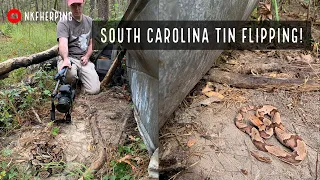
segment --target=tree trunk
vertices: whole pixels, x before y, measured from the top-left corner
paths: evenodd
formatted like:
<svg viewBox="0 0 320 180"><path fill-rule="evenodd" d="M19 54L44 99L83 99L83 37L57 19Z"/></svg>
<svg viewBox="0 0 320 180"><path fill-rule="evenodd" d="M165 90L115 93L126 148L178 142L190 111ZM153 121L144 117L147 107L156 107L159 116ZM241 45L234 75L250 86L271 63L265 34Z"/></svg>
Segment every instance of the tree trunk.
<svg viewBox="0 0 320 180"><path fill-rule="evenodd" d="M33 64L37 64L45 61L52 58L56 57L58 54L58 46L57 46L52 47L52 48L42 52L28 56L15 58L7 60L1 63L0 64L0 76L5 74L13 70L17 69L21 67L26 67Z"/></svg>
<svg viewBox="0 0 320 180"><path fill-rule="evenodd" d="M10 9L10 5L11 4L7 3L6 4L5 17L6 17L8 12Z"/></svg>
<svg viewBox="0 0 320 180"><path fill-rule="evenodd" d="M90 13L89 14L91 18L93 18L93 14L95 6L95 0L90 0Z"/></svg>
<svg viewBox="0 0 320 180"><path fill-rule="evenodd" d="M3 8L3 1L0 1L0 11L2 19L0 22L4 22Z"/></svg>
<svg viewBox="0 0 320 180"><path fill-rule="evenodd" d="M98 2L99 5L98 10L98 17L102 19L103 20L108 20L109 6L109 1L107 0L98 0L99 4Z"/></svg>
<svg viewBox="0 0 320 180"><path fill-rule="evenodd" d="M39 11L38 0L35 0L35 3L36 11Z"/></svg>
<svg viewBox="0 0 320 180"><path fill-rule="evenodd" d="M60 7L56 10L60 11L63 11L64 4L63 1L65 0L60 0L59 4L60 2Z"/></svg>
<svg viewBox="0 0 320 180"><path fill-rule="evenodd" d="M61 2L61 11L64 12L65 12L67 7L66 6L66 2L67 1L63 0Z"/></svg>
<svg viewBox="0 0 320 180"><path fill-rule="evenodd" d="M56 10L58 10L58 0L55 0L54 7L52 7Z"/></svg>
<svg viewBox="0 0 320 180"><path fill-rule="evenodd" d="M310 91L316 91L320 89L320 82L311 80L305 82L305 79L297 79L275 78L271 78L259 76L247 75L223 71L216 69L211 69L209 72L208 79L211 81L223 84L227 84L232 87L250 89L263 89L267 91L273 91L277 89L281 89L288 90L303 92Z"/></svg>
<svg viewBox="0 0 320 180"><path fill-rule="evenodd" d="M31 6L32 3L30 1L29 6L29 11L32 11L32 4Z"/></svg>
<svg viewBox="0 0 320 180"><path fill-rule="evenodd" d="M21 10L21 3L23 2L18 2L18 0L16 0L16 4L17 10L18 8L21 12L22 8Z"/></svg>
<svg viewBox="0 0 320 180"><path fill-rule="evenodd" d="M5 21L4 10L3 9L1 10L2 16L2 21L4 24Z"/></svg>
<svg viewBox="0 0 320 180"><path fill-rule="evenodd" d="M101 1L103 0L97 0L98 8L98 18L101 18L102 10L101 5Z"/></svg>

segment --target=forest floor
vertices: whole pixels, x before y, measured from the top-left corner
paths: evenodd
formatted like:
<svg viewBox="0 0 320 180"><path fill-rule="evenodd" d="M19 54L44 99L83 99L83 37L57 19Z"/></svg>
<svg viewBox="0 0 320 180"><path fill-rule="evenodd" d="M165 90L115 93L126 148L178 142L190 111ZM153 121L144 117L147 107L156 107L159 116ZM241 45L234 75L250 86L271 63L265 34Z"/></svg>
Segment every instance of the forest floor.
<svg viewBox="0 0 320 180"><path fill-rule="evenodd" d="M218 70L245 75L260 77L294 79L298 78L320 82L320 56L316 47L313 51L297 50L283 50L225 51L209 71L190 93L183 102L175 113L173 118L169 120L160 131L160 137L161 151L160 155L161 179L176 179L183 180L188 179L192 180L201 179L211 180L234 179L240 180L245 179L282 179L304 179L313 180L320 176L319 152L320 148L320 94L319 90L304 92L298 89L287 90L276 87L268 90L261 88L254 89L240 88L224 83L213 82L214 77L209 75L214 70ZM282 121L287 130L300 135L307 145L307 158L299 165L295 166L287 164L267 153L259 151L260 156L270 158L272 162L268 163L259 161L252 156L250 151L258 151L248 135L240 131L234 124L234 120L241 107L248 105L267 105L275 106L280 112ZM290 19L295 20L307 19L307 9L296 3L284 6L287 12L281 11L280 16L282 20ZM312 35L315 41L320 43L320 13L319 9L312 8L309 16L317 19L312 27ZM202 90L207 87L213 91L208 98ZM273 136L268 142L275 145L282 146ZM215 96L214 100L210 102L210 96Z"/></svg>
<svg viewBox="0 0 320 180"><path fill-rule="evenodd" d="M86 179L134 179L147 177L147 169L149 162L149 157L146 147L139 134L133 115L133 107L130 97L130 93L126 85L108 87L97 95L86 95L80 92L77 94L71 115L72 119L71 124L61 123L53 123L50 119L51 100L50 95L56 83L53 79L56 70L45 70L36 65L25 68L21 68L10 73L9 77L0 81L0 179L78 179L82 177ZM0 25L0 31L5 34L0 34L1 48L0 62L10 58L32 54L49 48L56 44L55 33L56 24L52 23L35 23L31 25L27 23L15 25L8 23ZM94 173L89 173L85 171L97 167L101 170ZM63 118L63 114L59 114L57 110L56 119ZM37 29L39 33L26 33ZM100 142L104 143L102 148ZM46 31L47 27L51 30Z"/></svg>
<svg viewBox="0 0 320 180"><path fill-rule="evenodd" d="M109 179L114 178L119 179L124 177L129 178L134 178L146 176L149 159L144 143L139 137L139 133L133 117L132 108L121 87L113 87L96 95L87 95L81 94L76 98L72 114L72 120L70 124L62 123L57 124L50 121L50 109L46 107L34 110L39 117L38 121L36 115L30 112L32 120L17 129L9 131L6 136L2 136L0 140L2 152L1 160L3 166L7 166L6 172L8 176L12 176L17 179L28 179L33 177L37 177L41 179L78 179L83 176L86 179L94 179L93 173L85 174L85 171L99 159L101 151L95 134L100 133L105 146L106 155L102 164L100 171L96 172L95 177ZM58 114L57 118L63 118L63 114ZM94 128L93 124L94 120L96 124Z"/></svg>

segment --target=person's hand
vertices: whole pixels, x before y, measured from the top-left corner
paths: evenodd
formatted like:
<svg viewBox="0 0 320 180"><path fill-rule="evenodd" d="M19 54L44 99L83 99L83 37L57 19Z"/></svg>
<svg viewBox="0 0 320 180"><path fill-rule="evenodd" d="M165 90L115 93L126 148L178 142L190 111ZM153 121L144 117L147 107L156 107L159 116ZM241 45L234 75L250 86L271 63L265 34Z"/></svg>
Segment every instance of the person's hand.
<svg viewBox="0 0 320 180"><path fill-rule="evenodd" d="M86 56L82 56L84 57L81 57L80 61L82 62L80 63L84 66L87 65L87 64L89 60L90 59Z"/></svg>
<svg viewBox="0 0 320 180"><path fill-rule="evenodd" d="M70 70L71 68L72 67L69 59L64 59L62 64L59 69L59 72L63 67L67 66Z"/></svg>

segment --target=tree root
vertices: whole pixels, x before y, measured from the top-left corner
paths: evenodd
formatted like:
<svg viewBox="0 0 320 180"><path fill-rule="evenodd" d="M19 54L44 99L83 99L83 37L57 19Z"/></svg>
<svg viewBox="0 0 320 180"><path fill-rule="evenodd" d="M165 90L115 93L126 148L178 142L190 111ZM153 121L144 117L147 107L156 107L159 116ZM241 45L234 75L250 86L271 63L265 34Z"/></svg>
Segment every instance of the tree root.
<svg viewBox="0 0 320 180"><path fill-rule="evenodd" d="M104 147L102 148L101 146L101 148L98 159L96 159L84 173L82 178L79 179L85 179L85 177L87 177L91 175L93 175L102 168L106 161L107 156L106 155L106 148Z"/></svg>
<svg viewBox="0 0 320 180"><path fill-rule="evenodd" d="M87 179L84 177L88 177L93 175L102 168L105 163L107 158L106 153L106 148L105 146L106 144L97 125L97 117L93 114L97 111L95 110L91 110L91 112L89 118L92 135L94 140L94 145L95 143L98 147L99 151L99 155L98 159L96 159L84 173L80 180Z"/></svg>

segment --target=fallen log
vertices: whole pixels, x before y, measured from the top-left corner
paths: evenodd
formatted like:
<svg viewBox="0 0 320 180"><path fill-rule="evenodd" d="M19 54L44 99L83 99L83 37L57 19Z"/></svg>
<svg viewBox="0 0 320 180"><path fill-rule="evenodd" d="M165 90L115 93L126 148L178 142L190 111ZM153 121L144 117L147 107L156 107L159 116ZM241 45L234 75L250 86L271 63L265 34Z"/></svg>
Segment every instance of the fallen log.
<svg viewBox="0 0 320 180"><path fill-rule="evenodd" d="M45 64L51 67L46 67L44 68L51 69L55 67L56 67L58 52L58 45L55 46L45 51L27 56L14 58L6 60L6 61L0 63L0 80L8 77L8 73L12 71L21 67L27 67L31 65L37 64L41 64L41 63ZM94 62L95 58L96 60L98 56L100 52L100 51L94 51L90 58L90 61Z"/></svg>
<svg viewBox="0 0 320 180"><path fill-rule="evenodd" d="M224 84L227 84L233 87L239 88L252 89L263 89L269 91L276 89L290 90L302 92L311 91L315 91L320 90L320 84L318 81L301 79L295 79L273 78L263 77L261 76L247 75L229 72L224 71L217 69L211 69L207 78L211 81Z"/></svg>
<svg viewBox="0 0 320 180"><path fill-rule="evenodd" d="M245 66L240 66L236 64L230 64L226 63L219 66L219 67L223 69L228 69L232 71L232 72L244 74L250 74L253 72L255 72L260 74L268 72L276 71L279 72L279 71L283 70L284 66L278 63L270 63L266 64L258 63L250 63L243 65Z"/></svg>
<svg viewBox="0 0 320 180"><path fill-rule="evenodd" d="M58 55L58 45L55 46L45 51L31 55L22 57L13 58L0 63L0 76L4 75L12 71L13 70L23 67L26 67L31 65L40 63L55 57Z"/></svg>
<svg viewBox="0 0 320 180"><path fill-rule="evenodd" d="M228 63L220 65L219 68L229 70L235 73L246 74L251 74L255 73L258 74L262 74L272 72L286 72L290 74L295 75L298 77L304 77L302 76L309 77L318 77L320 74L320 64L285 64L275 63L275 62L263 64L259 62L255 63L249 63L242 66L240 66L237 64L228 64Z"/></svg>

